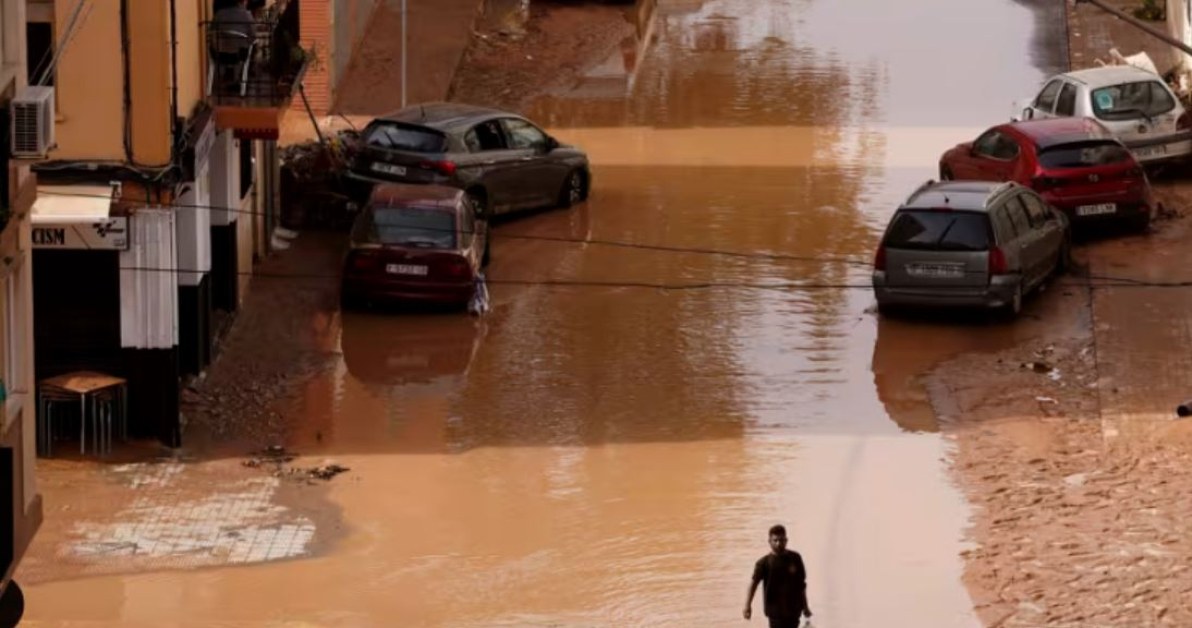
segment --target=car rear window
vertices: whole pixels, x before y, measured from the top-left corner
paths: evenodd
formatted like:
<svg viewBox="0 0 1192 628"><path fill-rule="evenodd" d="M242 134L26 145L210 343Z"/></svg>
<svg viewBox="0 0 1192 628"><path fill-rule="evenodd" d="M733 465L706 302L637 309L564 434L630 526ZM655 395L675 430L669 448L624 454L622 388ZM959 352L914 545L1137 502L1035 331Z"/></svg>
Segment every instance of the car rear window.
<svg viewBox="0 0 1192 628"><path fill-rule="evenodd" d="M953 211L949 210L901 210L895 215L885 237L884 245L891 248L929 250L980 251L989 249L991 238L990 227L987 215L983 213Z"/></svg>
<svg viewBox="0 0 1192 628"><path fill-rule="evenodd" d="M1145 80L1120 84L1096 89L1091 92L1093 110L1096 117L1105 120L1127 120L1160 115L1171 111L1175 106L1175 101L1164 85L1158 81Z"/></svg>
<svg viewBox="0 0 1192 628"><path fill-rule="evenodd" d="M1048 169L1071 168L1079 168L1126 163L1132 161L1132 154L1118 142L1099 140L1096 141L1077 142L1052 146L1040 151L1039 156L1040 165Z"/></svg>
<svg viewBox="0 0 1192 628"><path fill-rule="evenodd" d="M368 146L389 150L398 150L425 153L436 153L445 152L447 145L447 138L443 133L429 128L390 122L377 122L366 130L364 139Z"/></svg>
<svg viewBox="0 0 1192 628"><path fill-rule="evenodd" d="M356 239L373 243L433 249L452 249L456 247L456 227L454 214L440 209L432 209L413 207L378 207L368 213L355 234Z"/></svg>

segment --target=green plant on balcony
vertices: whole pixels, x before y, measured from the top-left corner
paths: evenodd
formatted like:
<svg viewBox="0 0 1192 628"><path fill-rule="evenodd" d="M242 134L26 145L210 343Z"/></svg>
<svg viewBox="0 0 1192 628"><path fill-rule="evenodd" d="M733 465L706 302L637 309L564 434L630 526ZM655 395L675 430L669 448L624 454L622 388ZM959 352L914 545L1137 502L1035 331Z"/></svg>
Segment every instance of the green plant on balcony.
<svg viewBox="0 0 1192 628"><path fill-rule="evenodd" d="M1165 3L1158 0L1143 0L1142 5L1133 11L1133 16L1141 20L1156 21L1162 21L1166 19L1165 10Z"/></svg>

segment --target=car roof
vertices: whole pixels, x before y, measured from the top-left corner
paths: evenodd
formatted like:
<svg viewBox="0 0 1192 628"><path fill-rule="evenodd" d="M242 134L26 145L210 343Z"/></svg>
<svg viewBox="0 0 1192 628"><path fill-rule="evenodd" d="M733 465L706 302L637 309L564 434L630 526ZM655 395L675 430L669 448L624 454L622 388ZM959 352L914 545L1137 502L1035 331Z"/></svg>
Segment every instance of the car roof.
<svg viewBox="0 0 1192 628"><path fill-rule="evenodd" d="M1006 126L1029 140L1037 147L1043 149L1058 145L1082 141L1104 139L1113 140L1114 136L1105 126L1093 119L1084 117L1057 117L1015 122Z"/></svg>
<svg viewBox="0 0 1192 628"><path fill-rule="evenodd" d="M1149 71L1129 65L1112 65L1091 68L1069 72L1062 75L1084 84L1093 89L1122 83L1147 80L1162 80L1160 76Z"/></svg>
<svg viewBox="0 0 1192 628"><path fill-rule="evenodd" d="M464 195L464 191L453 187L438 185L427 185L396 183L382 183L374 186L369 198L368 206L415 206L427 208L437 208L447 210L454 210L460 200Z"/></svg>
<svg viewBox="0 0 1192 628"><path fill-rule="evenodd" d="M450 130L462 127L470 127L485 120L500 116L512 116L513 114L490 108L459 103L433 102L406 107L377 118L377 120L419 125L441 130Z"/></svg>
<svg viewBox="0 0 1192 628"><path fill-rule="evenodd" d="M987 210L991 200L1003 192L1020 186L1011 182L963 181L926 182L907 199L901 209L933 209L947 207L958 210L983 212Z"/></svg>

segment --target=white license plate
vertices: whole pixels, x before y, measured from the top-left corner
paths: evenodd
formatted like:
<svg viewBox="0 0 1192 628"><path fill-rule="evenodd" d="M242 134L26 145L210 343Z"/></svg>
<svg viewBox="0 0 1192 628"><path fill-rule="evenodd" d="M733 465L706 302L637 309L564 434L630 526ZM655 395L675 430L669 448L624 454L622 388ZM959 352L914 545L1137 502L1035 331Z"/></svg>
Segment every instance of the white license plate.
<svg viewBox="0 0 1192 628"><path fill-rule="evenodd" d="M1158 145L1156 146L1144 147L1136 149L1134 151L1136 158L1143 159L1164 155L1167 153L1167 149L1166 145Z"/></svg>
<svg viewBox="0 0 1192 628"><path fill-rule="evenodd" d="M1107 204L1101 204L1081 206L1076 208L1076 212L1077 216L1086 216L1103 215L1116 213L1116 205L1111 203Z"/></svg>
<svg viewBox="0 0 1192 628"><path fill-rule="evenodd" d="M413 275L424 276L428 274L428 267L424 265L390 264L387 264L386 271L391 274Z"/></svg>
<svg viewBox="0 0 1192 628"><path fill-rule="evenodd" d="M388 174L401 176L406 174L407 170L405 167L384 163L374 163L372 167L375 171L386 173Z"/></svg>
<svg viewBox="0 0 1192 628"><path fill-rule="evenodd" d="M961 278L964 276L964 266L959 264L911 264L907 266L907 271L909 275L917 277L938 278L950 278L948 279Z"/></svg>

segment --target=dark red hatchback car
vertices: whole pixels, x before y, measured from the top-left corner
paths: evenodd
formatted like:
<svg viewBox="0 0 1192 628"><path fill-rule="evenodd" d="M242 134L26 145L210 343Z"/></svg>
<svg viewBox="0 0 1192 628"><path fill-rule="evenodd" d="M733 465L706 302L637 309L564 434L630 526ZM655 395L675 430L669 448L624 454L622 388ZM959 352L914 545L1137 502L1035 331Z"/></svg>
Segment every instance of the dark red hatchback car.
<svg viewBox="0 0 1192 628"><path fill-rule="evenodd" d="M963 143L944 153L939 162L940 179L999 181L1013 181L1032 188L1048 202L1068 215L1074 224L1106 220L1123 221L1138 229L1146 229L1157 206L1146 174L1131 152L1100 123L1090 118L1050 118L1002 124L988 129L972 142Z"/></svg>
<svg viewBox="0 0 1192 628"><path fill-rule="evenodd" d="M352 307L375 301L406 301L465 306L473 296L477 287L477 278L489 257L487 219L476 214L476 209L467 195L457 188L436 185L380 184L373 189L368 202L354 222L342 277L341 296L344 307Z"/></svg>

